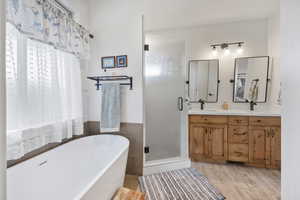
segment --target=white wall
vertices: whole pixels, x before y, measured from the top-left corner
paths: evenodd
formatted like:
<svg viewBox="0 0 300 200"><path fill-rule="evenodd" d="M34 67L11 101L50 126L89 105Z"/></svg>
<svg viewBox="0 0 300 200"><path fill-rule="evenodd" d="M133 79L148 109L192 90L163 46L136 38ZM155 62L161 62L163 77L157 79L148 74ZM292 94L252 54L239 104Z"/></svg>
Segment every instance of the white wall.
<svg viewBox="0 0 300 200"><path fill-rule="evenodd" d="M5 0L0 0L0 13L2 13L0 16L0 70L0 200L5 200L6 198L6 110L6 106L5 99L6 101L5 90L5 37L5 17L3 13L5 13L5 8L4 4Z"/></svg>
<svg viewBox="0 0 300 200"><path fill-rule="evenodd" d="M232 109L248 109L249 105L244 103L240 104L234 103L232 101L233 85L229 82L234 76L234 59L236 56L236 47L230 47L231 51L230 55L226 56L223 51L219 51L218 56L213 56L211 47L210 46L211 44L227 42L234 42L241 41L245 42L244 48L244 52L237 57L260 56L268 56L268 19L262 19L258 20L245 21L222 24L208 25L191 28L177 29L148 32L146 35L150 37L152 41L160 39L172 40L185 40L187 49L186 56L187 54L187 60L204 59L211 59L216 58L220 59L220 79L221 81L219 89L219 102L216 104L208 104L208 107L216 108L220 108L224 101L227 101ZM256 108L263 109L267 109L270 103L265 104L259 104ZM194 106L199 106L198 104Z"/></svg>
<svg viewBox="0 0 300 200"><path fill-rule="evenodd" d="M300 66L299 62L300 32L299 20L300 14L300 0L282 0L281 3L280 27L281 33L281 48L282 84L283 100L282 125L283 123L282 132L282 200L295 200L300 199L299 181L300 179L300 158L299 154L300 150L300 134L299 127L300 105L300 94L299 90L300 86Z"/></svg>
<svg viewBox="0 0 300 200"><path fill-rule="evenodd" d="M142 77L142 23L143 1L137 0L128 0L124 1L118 0L89 0L88 2L79 0L60 0L64 2L74 11L76 20L88 28L95 37L91 42L91 59L89 63L83 63L83 78L84 110L85 120L94 121L100 121L101 91L96 91L95 87L92 81L85 79L89 75L129 75L134 77L134 90L130 91L124 86L122 90L122 122L134 122L141 123L143 116ZM197 28L179 29L175 31L166 31L177 37L192 37L192 41L187 41L188 50L187 54L189 59L203 59L212 58L211 51L209 44L217 42L232 41L237 41L241 40L246 42L245 49L243 56L271 55L275 57L274 66L275 66L272 85L269 91L269 104L257 106L265 108L276 105L277 101L279 86L279 58L278 46L279 28L278 23L279 17L274 16L271 20L259 20L202 26ZM221 57L221 63L220 70L221 78L219 103L211 106L219 106L225 101L232 102L232 85L228 82L233 76L233 65L234 61L233 56ZM128 54L129 66L127 69L108 70L105 74L101 68L101 56ZM232 104L231 108L237 108L248 109L248 105L244 104ZM146 18L149 17L149 9L146 9Z"/></svg>
<svg viewBox="0 0 300 200"><path fill-rule="evenodd" d="M142 123L143 119L143 108L142 85L142 74L143 54L142 50L143 46L142 17L143 1L139 0L90 0L90 30L95 35L95 39L92 41L91 48L91 58L88 70L88 74L91 76L104 75L124 75L133 76L133 90L129 90L129 86L122 87L122 114L121 118L122 122ZM100 121L101 103L101 90L96 92L95 82L88 80L87 81L88 86L89 110L88 120L93 121ZM106 56L124 55L124 54L128 55L128 68L122 69L108 70L105 74L101 68L101 57Z"/></svg>
<svg viewBox="0 0 300 200"><path fill-rule="evenodd" d="M145 26L146 30L152 30L183 27L192 27L200 25L234 22L238 21L262 18L266 18L279 8L279 0L229 0L147 0L145 3Z"/></svg>
<svg viewBox="0 0 300 200"><path fill-rule="evenodd" d="M280 88L281 79L280 60L280 22L279 11L277 14L269 18L268 25L268 48L269 54L272 58L271 65L272 69L271 76L271 85L269 97L270 102L270 106L279 108L280 106L278 103L278 99Z"/></svg>

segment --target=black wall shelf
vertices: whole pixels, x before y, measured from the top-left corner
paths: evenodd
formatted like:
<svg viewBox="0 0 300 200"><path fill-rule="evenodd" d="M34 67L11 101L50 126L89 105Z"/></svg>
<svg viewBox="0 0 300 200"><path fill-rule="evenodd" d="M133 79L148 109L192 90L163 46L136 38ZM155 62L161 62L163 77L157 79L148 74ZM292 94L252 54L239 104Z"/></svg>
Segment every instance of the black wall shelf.
<svg viewBox="0 0 300 200"><path fill-rule="evenodd" d="M128 85L130 86L130 90L134 89L133 88L133 78L128 76L88 76L90 77L86 77L89 79L98 82L94 85L97 87L97 90L100 90L100 86L102 85L101 82L105 81L124 81L128 80L129 82L126 83L122 82L119 84L122 85Z"/></svg>

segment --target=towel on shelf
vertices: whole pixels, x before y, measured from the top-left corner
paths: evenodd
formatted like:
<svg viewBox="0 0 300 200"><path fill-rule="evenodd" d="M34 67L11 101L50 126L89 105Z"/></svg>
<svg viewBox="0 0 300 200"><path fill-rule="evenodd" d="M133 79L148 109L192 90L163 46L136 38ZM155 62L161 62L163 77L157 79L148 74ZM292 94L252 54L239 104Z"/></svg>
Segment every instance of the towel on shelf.
<svg viewBox="0 0 300 200"><path fill-rule="evenodd" d="M102 133L111 132L119 132L120 130L121 110L121 105L120 84L118 83L103 83L102 86L102 95L101 114L101 118L100 129Z"/></svg>

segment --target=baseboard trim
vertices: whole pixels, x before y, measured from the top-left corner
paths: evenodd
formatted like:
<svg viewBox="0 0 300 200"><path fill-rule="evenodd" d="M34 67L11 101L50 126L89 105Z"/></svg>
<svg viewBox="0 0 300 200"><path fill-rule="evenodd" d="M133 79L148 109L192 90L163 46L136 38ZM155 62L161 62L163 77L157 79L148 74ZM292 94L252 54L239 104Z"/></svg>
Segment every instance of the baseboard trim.
<svg viewBox="0 0 300 200"><path fill-rule="evenodd" d="M160 162L148 164L145 165L143 169L143 175L148 175L163 172L167 171L180 169L187 168L191 167L191 160L189 159L179 159L181 160L176 160L170 161Z"/></svg>

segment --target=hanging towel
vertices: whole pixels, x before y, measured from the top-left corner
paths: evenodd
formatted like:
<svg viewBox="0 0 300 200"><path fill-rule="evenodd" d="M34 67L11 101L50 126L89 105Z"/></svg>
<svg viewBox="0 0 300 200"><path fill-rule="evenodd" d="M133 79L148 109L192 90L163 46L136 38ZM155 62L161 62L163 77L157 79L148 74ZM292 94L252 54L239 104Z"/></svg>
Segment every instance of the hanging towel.
<svg viewBox="0 0 300 200"><path fill-rule="evenodd" d="M118 83L103 83L102 86L102 95L101 118L100 129L102 133L109 132L119 132L120 130L120 122L121 116L120 103L121 99L120 90L120 84Z"/></svg>
<svg viewBox="0 0 300 200"><path fill-rule="evenodd" d="M252 79L251 85L249 89L249 101L257 102L259 89L258 83L259 81L258 79L254 79L253 81Z"/></svg>

